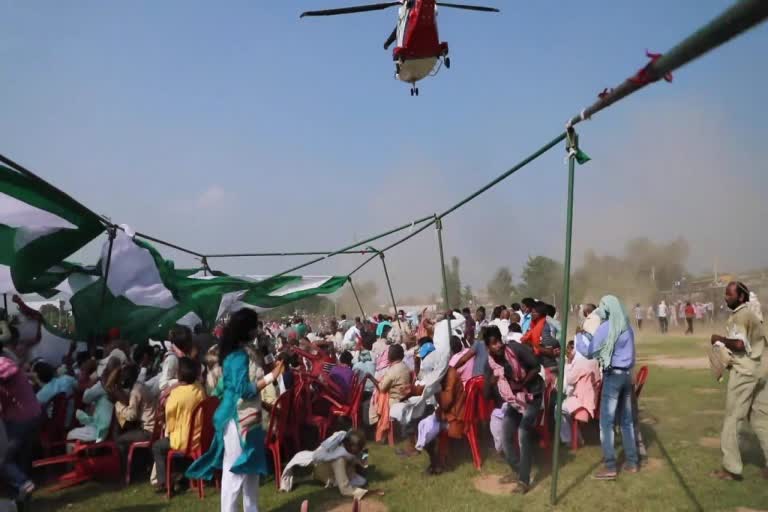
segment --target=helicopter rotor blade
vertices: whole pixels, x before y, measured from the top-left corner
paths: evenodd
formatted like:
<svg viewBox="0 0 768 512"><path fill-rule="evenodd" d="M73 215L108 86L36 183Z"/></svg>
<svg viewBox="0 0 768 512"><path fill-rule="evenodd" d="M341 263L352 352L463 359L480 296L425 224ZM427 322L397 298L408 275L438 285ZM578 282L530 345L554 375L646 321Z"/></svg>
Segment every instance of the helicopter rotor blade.
<svg viewBox="0 0 768 512"><path fill-rule="evenodd" d="M436 2L436 5L443 7L453 8L460 9L485 12L500 12L500 10L496 8L483 6L460 4L446 3L440 2Z"/></svg>
<svg viewBox="0 0 768 512"><path fill-rule="evenodd" d="M306 16L326 16L346 14L381 10L396 6L399 6L403 3L400 1L396 1L394 2L372 4L325 10L311 11L304 12L300 15L300 19Z"/></svg>
<svg viewBox="0 0 768 512"><path fill-rule="evenodd" d="M397 37L397 25L393 30L389 37L387 39L384 44L384 50L386 50L396 41Z"/></svg>

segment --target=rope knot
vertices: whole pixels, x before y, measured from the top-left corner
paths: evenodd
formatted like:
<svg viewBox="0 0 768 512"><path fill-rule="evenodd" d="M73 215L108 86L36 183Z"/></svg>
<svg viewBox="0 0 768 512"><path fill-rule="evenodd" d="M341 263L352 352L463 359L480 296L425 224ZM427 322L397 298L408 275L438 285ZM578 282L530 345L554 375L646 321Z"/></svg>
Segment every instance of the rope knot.
<svg viewBox="0 0 768 512"><path fill-rule="evenodd" d="M665 81L669 82L673 82L673 76L671 72L667 73L662 76L656 76L652 66L664 54L658 53L654 53L646 50L646 56L651 60L632 77L629 80L634 83L641 86L658 81L659 79L664 78Z"/></svg>

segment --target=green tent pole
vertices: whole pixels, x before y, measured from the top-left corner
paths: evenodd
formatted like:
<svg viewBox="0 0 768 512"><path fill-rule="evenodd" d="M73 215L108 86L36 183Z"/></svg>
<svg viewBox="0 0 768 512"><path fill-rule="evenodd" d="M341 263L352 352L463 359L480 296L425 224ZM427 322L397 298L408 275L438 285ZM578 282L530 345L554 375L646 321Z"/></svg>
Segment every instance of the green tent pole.
<svg viewBox="0 0 768 512"><path fill-rule="evenodd" d="M449 341L452 334L451 327L451 319L452 313L450 313L451 307L450 307L447 283L447 279L442 234L442 219L435 214L435 224L438 236L439 253L442 273L443 289L444 301L446 309L446 319L448 323L448 327Z"/></svg>
<svg viewBox="0 0 768 512"><path fill-rule="evenodd" d="M396 317L400 333L404 333L403 332L398 312L398 310L394 295L389 276L388 271L385 260L385 256L383 252L379 252L384 271L387 284L389 291L392 304L394 309L394 313Z"/></svg>
<svg viewBox="0 0 768 512"><path fill-rule="evenodd" d="M560 432L562 420L562 411L566 339L567 339L570 302L570 280L573 212L575 165L578 140L574 130L569 127L567 141L567 148L569 152L568 165L568 189L565 246L563 295L563 305L561 310L563 317L562 328L560 332L560 345L559 370L557 384L555 419L555 427L553 443L552 479L550 502L553 506L556 502L559 465Z"/></svg>
<svg viewBox="0 0 768 512"><path fill-rule="evenodd" d="M362 315L362 317L364 320L366 316L362 305L359 299L358 295L352 281L351 275L349 278L348 276L348 281L352 290L357 303L359 308Z"/></svg>
<svg viewBox="0 0 768 512"><path fill-rule="evenodd" d="M100 321L97 323L101 324L104 320L104 310L106 294L108 287L108 280L111 264L112 251L114 240L116 237L116 227L113 226L108 228L109 241L107 258L105 266L104 276L104 280L101 292L100 309Z"/></svg>

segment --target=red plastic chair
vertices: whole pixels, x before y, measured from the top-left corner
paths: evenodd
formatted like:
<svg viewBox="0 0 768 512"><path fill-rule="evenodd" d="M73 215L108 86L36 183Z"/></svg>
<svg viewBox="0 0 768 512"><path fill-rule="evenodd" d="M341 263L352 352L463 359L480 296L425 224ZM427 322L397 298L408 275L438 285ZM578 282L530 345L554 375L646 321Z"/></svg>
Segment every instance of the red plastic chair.
<svg viewBox="0 0 768 512"><path fill-rule="evenodd" d="M358 429L360 422L360 410L364 389L368 375L361 378L359 374L355 373L352 382L352 393L348 403L343 404L326 392L321 393L321 397L331 403L330 415L337 417L350 417L353 429Z"/></svg>
<svg viewBox="0 0 768 512"><path fill-rule="evenodd" d="M642 390L647 380L649 372L649 366L642 366L638 372L635 378L634 387L635 394L637 399L639 399Z"/></svg>
<svg viewBox="0 0 768 512"><path fill-rule="evenodd" d="M138 449L151 449L152 445L162 437L164 430L164 422L159 418L164 418L160 411L160 407L159 405L155 416L156 418L154 429L150 440L146 441L139 441L131 443L128 450L126 468L126 485L129 485L131 480L131 471L134 453Z"/></svg>
<svg viewBox="0 0 768 512"><path fill-rule="evenodd" d="M552 429L550 428L549 413L554 409L550 406L555 402L557 390L553 387L547 387L544 392L543 401L543 406L537 417L536 430L539 441L539 447L545 450L550 450L552 447Z"/></svg>
<svg viewBox="0 0 768 512"><path fill-rule="evenodd" d="M282 462L282 457L281 459L283 444L280 443L286 439L287 427L288 421L291 414L292 398L292 394L287 392L280 396L274 404L271 412L269 425L267 431L265 442L266 447L272 454L274 466L275 481L279 491L280 485Z"/></svg>
<svg viewBox="0 0 768 512"><path fill-rule="evenodd" d="M594 376L591 376L593 386L595 387L597 395L595 411L591 414L586 408L581 407L570 413L571 419L571 425L567 426L571 429L571 446L572 450L578 450L579 446L580 428L580 423L587 424L591 418L595 420L599 418L600 394L601 394L602 382L595 385L594 380Z"/></svg>
<svg viewBox="0 0 768 512"><path fill-rule="evenodd" d="M307 412L304 397L305 393L303 388L306 384L306 379L303 374L294 371L294 380L292 389L290 390L292 406L292 419L287 426L288 434L293 444L294 451L298 451L302 448L301 427L307 423L306 418Z"/></svg>
<svg viewBox="0 0 768 512"><path fill-rule="evenodd" d="M465 435L469 443L473 459L473 463L476 469L480 471L482 464L482 458L479 446L478 433L479 422L483 421L483 414L489 407L486 400L483 395L484 380L484 376L476 376L465 382L465 394L466 392L464 417ZM444 461L447 451L447 445L449 437L446 431L440 433L439 442L439 452Z"/></svg>
<svg viewBox="0 0 768 512"><path fill-rule="evenodd" d="M167 499L171 497L172 480L171 479L174 460L190 460L194 461L209 449L215 434L213 423L213 416L219 404L219 399L215 397L208 397L198 404L193 412L190 427L186 450L169 450L166 457L166 489ZM198 495L201 500L205 497L204 481L200 480L196 482ZM195 443L195 436L199 431L199 440ZM191 486L195 483L190 481Z"/></svg>
<svg viewBox="0 0 768 512"><path fill-rule="evenodd" d="M68 398L65 393L59 393L52 398L43 408L44 413L47 417L47 412L50 406L52 414L50 418L47 418L40 432L40 441L45 457L49 457L54 447L66 446L66 436L71 426L67 414L70 401L74 402L74 397Z"/></svg>
<svg viewBox="0 0 768 512"><path fill-rule="evenodd" d="M296 391L300 396L296 409L300 409L303 416L303 420L302 424L308 425L317 429L320 443L325 439L334 419L333 415L329 414L316 414L313 410L313 404L320 398L322 386L318 379L306 373L298 389ZM313 392L313 386L317 388L317 392Z"/></svg>
<svg viewBox="0 0 768 512"><path fill-rule="evenodd" d="M72 445L72 452L68 454L40 459L31 463L34 468L63 464L73 465L73 469L57 478L57 484L51 488L52 492L77 485L84 482L94 480L121 480L122 473L120 453L116 443L110 440L99 442L85 442L77 440L65 442ZM113 439L118 426L116 418L113 413L112 421L108 438Z"/></svg>
<svg viewBox="0 0 768 512"><path fill-rule="evenodd" d="M327 374L329 371L325 365L329 363L334 365L335 361L331 357L324 353L312 354L294 346L291 351L303 358L310 363L311 369L311 376L316 377L322 374Z"/></svg>

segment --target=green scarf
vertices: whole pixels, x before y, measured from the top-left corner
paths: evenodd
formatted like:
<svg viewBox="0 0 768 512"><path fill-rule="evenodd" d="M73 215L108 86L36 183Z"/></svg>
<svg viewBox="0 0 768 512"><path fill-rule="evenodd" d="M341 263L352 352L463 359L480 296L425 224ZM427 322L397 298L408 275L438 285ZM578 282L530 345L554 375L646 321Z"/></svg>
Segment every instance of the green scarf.
<svg viewBox="0 0 768 512"><path fill-rule="evenodd" d="M600 301L598 310L596 311L600 318L609 322L609 329L607 337L599 352L598 358L601 368L606 368L610 366L616 343L620 335L629 328L629 322L625 311L621 303L618 298L612 295L606 295Z"/></svg>

